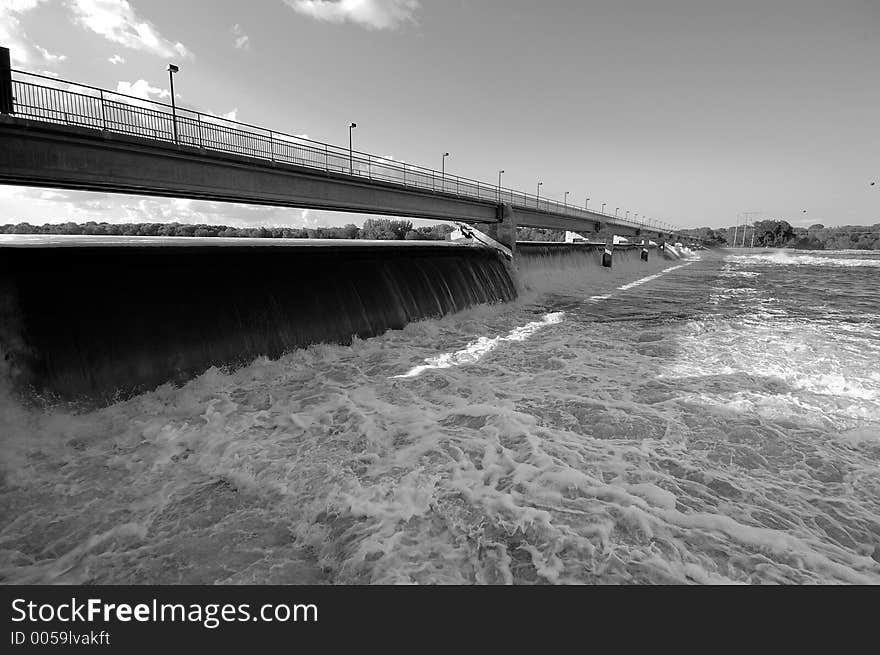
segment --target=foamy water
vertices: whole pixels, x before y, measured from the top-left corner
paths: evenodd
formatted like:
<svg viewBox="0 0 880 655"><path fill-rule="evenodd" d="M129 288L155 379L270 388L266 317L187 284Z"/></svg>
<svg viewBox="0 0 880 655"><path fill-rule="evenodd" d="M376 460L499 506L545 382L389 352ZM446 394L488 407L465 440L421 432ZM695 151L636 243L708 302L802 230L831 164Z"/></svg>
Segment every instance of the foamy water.
<svg viewBox="0 0 880 655"><path fill-rule="evenodd" d="M297 583L879 583L880 577L880 293L876 281L877 254L773 252L687 259L636 281L611 269L586 284L579 268L522 270L528 291L518 303L480 307L346 346L314 346L274 361L260 360L231 374L214 369L178 389L168 386L105 409L80 415L26 410L8 399L0 403L3 459L0 573L6 582Z"/></svg>

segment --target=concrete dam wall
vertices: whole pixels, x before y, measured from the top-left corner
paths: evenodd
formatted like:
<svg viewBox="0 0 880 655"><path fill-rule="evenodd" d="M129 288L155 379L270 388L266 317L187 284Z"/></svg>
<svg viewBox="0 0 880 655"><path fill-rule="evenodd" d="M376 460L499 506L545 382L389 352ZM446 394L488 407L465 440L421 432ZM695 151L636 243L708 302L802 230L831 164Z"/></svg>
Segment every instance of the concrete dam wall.
<svg viewBox="0 0 880 655"><path fill-rule="evenodd" d="M355 337L366 338L420 319L445 315L477 304L510 301L517 297L517 280L551 268L568 268L576 275L622 274L636 279L659 269L671 255L652 248L647 262L641 259L641 246L615 246L613 269L602 269L602 245L519 243L514 267L498 251L474 245L443 242L386 242L249 239L9 237L0 242L0 375L16 394L42 403L73 402L87 406L106 405L167 383L182 383L214 366L240 366L259 356L277 357L288 351L320 342L348 344Z"/></svg>

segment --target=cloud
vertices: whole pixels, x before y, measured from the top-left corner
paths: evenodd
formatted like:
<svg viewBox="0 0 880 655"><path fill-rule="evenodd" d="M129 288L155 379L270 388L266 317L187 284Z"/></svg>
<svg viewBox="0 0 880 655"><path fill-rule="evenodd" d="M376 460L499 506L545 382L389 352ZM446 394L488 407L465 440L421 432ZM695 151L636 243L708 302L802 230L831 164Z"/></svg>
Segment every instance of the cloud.
<svg viewBox="0 0 880 655"><path fill-rule="evenodd" d="M125 63L125 59L119 55L118 54L114 54L113 56L108 59L108 61L112 64L116 65Z"/></svg>
<svg viewBox="0 0 880 655"><path fill-rule="evenodd" d="M224 224L238 227L255 226L302 226L309 227L328 222L304 209L238 204L199 200L145 197L132 195L77 191L59 191L34 188L0 185L0 198L3 202L5 216L0 223L28 222L34 224L95 221L112 223L157 222ZM330 223L341 225L351 221L346 215L318 212L326 215Z"/></svg>
<svg viewBox="0 0 880 655"><path fill-rule="evenodd" d="M44 4L47 0L0 0L0 43L9 48L13 65L23 66L40 65L54 65L62 61L66 60L66 56L52 53L46 49L30 41L21 24L20 17Z"/></svg>
<svg viewBox="0 0 880 655"><path fill-rule="evenodd" d="M72 11L76 20L80 25L113 42L135 50L143 51L162 57L180 56L185 58L191 56L191 52L180 42L173 43L162 36L154 25L140 17L127 0L68 0L68 5Z"/></svg>
<svg viewBox="0 0 880 655"><path fill-rule="evenodd" d="M49 65L64 61L67 59L66 55L58 55L51 53L44 48L38 45L34 45L35 50L37 51L42 59L42 61Z"/></svg>
<svg viewBox="0 0 880 655"><path fill-rule="evenodd" d="M414 14L420 7L418 0L283 0L295 11L318 20L339 23L349 21L371 29L395 29L408 22L415 22Z"/></svg>
<svg viewBox="0 0 880 655"><path fill-rule="evenodd" d="M133 83L125 81L118 81L116 89L119 93L147 100L154 100L167 98L171 99L169 90L151 86L145 79L140 79Z"/></svg>
<svg viewBox="0 0 880 655"><path fill-rule="evenodd" d="M247 51L250 50L249 35L244 34L243 30L239 24L235 24L231 29L232 34L236 37L234 43L235 48Z"/></svg>

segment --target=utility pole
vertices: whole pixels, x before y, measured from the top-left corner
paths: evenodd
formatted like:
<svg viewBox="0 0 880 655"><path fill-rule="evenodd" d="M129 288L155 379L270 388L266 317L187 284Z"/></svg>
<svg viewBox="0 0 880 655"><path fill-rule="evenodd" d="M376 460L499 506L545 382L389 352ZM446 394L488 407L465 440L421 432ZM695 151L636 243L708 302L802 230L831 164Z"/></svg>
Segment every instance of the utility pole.
<svg viewBox="0 0 880 655"><path fill-rule="evenodd" d="M744 222L744 228L742 238L742 247L745 247L746 230L746 226L751 222L752 232L752 244L753 246L755 231L754 224L756 221L756 217L760 217L762 212L758 211L751 211L747 212L743 212L742 215Z"/></svg>

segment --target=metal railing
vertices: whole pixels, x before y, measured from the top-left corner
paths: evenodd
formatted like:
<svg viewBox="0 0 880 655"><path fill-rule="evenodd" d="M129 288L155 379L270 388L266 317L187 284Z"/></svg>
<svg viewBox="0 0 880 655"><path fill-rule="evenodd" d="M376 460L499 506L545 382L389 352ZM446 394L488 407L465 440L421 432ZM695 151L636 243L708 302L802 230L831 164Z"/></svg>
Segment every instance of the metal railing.
<svg viewBox="0 0 880 655"><path fill-rule="evenodd" d="M611 222L662 232L675 232L674 226L658 221L637 221L599 211L583 209L547 198L468 178L256 126L207 113L176 107L176 118L169 104L14 69L16 77L12 80L15 116L69 126L85 127L274 162L288 164L465 198L474 199L595 221L597 215Z"/></svg>

